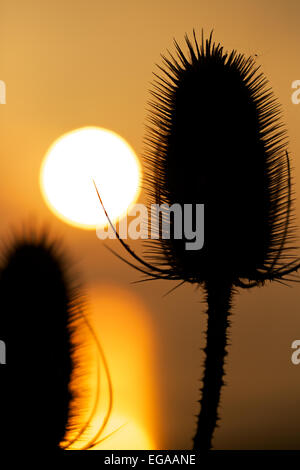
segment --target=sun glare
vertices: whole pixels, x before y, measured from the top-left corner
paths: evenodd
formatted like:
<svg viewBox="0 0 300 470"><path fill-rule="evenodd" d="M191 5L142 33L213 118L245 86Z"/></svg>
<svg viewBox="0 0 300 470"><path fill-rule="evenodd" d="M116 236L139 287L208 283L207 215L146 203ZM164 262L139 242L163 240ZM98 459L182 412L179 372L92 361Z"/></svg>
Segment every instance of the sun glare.
<svg viewBox="0 0 300 470"><path fill-rule="evenodd" d="M155 361L156 341L152 323L150 319L150 313L141 300L126 289L111 285L97 283L88 289L90 318L96 335L104 352L107 363L112 386L113 400L112 410L105 428L97 438L95 442L105 439L94 448L103 450L114 449L157 449L160 437L159 410L160 406L156 391L156 372ZM103 365L103 361L100 361L100 383L97 377L98 364L96 346L92 341L88 346L88 356L83 353L81 357L83 362L80 370L86 372L73 378L73 386L87 391L82 400L75 402L75 417L77 405L82 412L81 425L86 422L94 405L97 394L98 384L100 387L98 394L99 400L94 416L82 438L70 448L75 449L83 448L97 434L107 412L109 403L109 390L107 377ZM70 423L71 433L66 437L72 440L75 427Z"/></svg>
<svg viewBox="0 0 300 470"><path fill-rule="evenodd" d="M57 139L49 149L42 164L40 174L40 185L43 196L48 206L54 214L65 222L84 229L93 229L97 227L107 225L107 220L99 202L93 183L93 179L99 190L104 204L111 219L116 220L126 213L128 209L137 199L140 191L139 187L141 171L139 161L134 151L124 139L112 131L96 127L85 127L70 132Z"/></svg>
<svg viewBox="0 0 300 470"><path fill-rule="evenodd" d="M96 450L112 450L116 449L121 450L150 450L154 448L154 444L146 430L142 425L134 421L129 417L113 415L110 420L103 436L103 437L108 436L102 443L95 447Z"/></svg>

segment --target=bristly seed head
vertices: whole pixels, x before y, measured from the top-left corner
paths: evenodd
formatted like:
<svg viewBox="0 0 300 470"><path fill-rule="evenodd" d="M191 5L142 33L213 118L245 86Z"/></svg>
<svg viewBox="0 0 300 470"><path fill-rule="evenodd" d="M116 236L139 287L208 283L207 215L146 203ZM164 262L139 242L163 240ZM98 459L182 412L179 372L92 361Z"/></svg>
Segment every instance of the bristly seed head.
<svg viewBox="0 0 300 470"><path fill-rule="evenodd" d="M247 58L242 54L224 52L222 45L212 42L212 35L199 45L194 32L194 46L186 35L186 39L189 55L185 55L175 40L176 56L163 57L165 67L159 67L163 75L155 75L152 92L153 99L150 103L150 126L147 131L145 160L146 166L145 184L152 204L204 204L205 215L204 246L200 251L186 251L185 246L186 240L164 239L148 241L150 256L162 272L170 269L171 278L190 282L201 283L213 279L219 280L226 279L230 284L243 287L254 286L268 279L281 279L298 268L299 259L294 261L288 256L294 234L291 225L291 190L290 171L286 132L282 124L280 107L259 68L252 57Z"/></svg>
<svg viewBox="0 0 300 470"><path fill-rule="evenodd" d="M59 244L50 240L46 235L32 232L32 234L15 237L1 255L0 284L0 331L7 347L7 380L1 385L1 399L3 430L6 434L3 438L3 445L11 445L15 440L14 434L19 433L17 447L23 449L29 447L34 448L53 449L58 448L59 444L68 428L69 413L75 412L75 407L71 409L71 404L76 397L70 390L71 377L74 370L72 332L78 317L75 307L79 302L76 289L72 287L67 261Z"/></svg>

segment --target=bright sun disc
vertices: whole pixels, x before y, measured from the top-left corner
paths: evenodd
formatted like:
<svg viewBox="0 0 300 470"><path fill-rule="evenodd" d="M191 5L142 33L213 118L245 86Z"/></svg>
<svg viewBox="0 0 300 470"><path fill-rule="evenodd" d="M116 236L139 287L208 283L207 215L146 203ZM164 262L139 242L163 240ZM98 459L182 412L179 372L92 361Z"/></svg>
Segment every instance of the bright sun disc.
<svg viewBox="0 0 300 470"><path fill-rule="evenodd" d="M41 190L47 204L57 217L70 224L81 228L90 229L107 225L107 220L99 202L93 183L94 180L100 193L102 200L111 219L115 220L125 214L130 206L137 200L139 193L140 171L140 165L136 154L126 141L114 132L106 129L95 127L85 127L68 133L57 139L49 149L41 166L40 179Z"/></svg>

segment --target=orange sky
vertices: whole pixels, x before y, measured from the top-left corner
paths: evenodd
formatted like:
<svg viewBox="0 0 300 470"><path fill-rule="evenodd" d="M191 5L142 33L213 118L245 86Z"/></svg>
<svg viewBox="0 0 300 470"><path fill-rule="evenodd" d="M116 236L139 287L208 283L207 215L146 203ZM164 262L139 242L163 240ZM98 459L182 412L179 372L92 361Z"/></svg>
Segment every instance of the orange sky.
<svg viewBox="0 0 300 470"><path fill-rule="evenodd" d="M1 238L5 240L12 226L18 227L28 219L48 224L53 234L61 235L77 263L76 267L91 294L109 285L135 298L149 331L153 347L140 357L151 371L151 387L144 374L141 379L141 389L151 388L145 403L134 411L131 404L126 404L135 421L139 418L158 448L190 448L195 425L194 416L197 410L199 379L202 373L202 357L199 348L204 346L205 307L201 291L188 286L181 288L166 298L161 297L173 284L159 281L143 285L131 285L139 276L109 253L94 233L67 226L53 215L45 205L39 190L39 168L48 147L62 134L76 128L89 125L105 127L119 133L141 155L149 87L155 63L160 62L160 54L171 48L173 36L183 45L184 32L191 33L193 26L199 34L202 26L207 34L214 28L216 39L229 49L234 48L248 55L255 54L282 105L289 136L296 194L299 201L300 175L300 138L298 132L300 106L291 103L291 83L300 78L299 55L300 33L299 25L300 5L297 0L213 1L179 0L113 0L109 2L92 0L38 1L2 0L0 8L0 79L7 84L7 105L0 105L0 198ZM226 380L228 384L223 393L221 408L222 423L215 435L215 448L300 448L300 366L292 365L290 346L293 340L300 338L300 318L299 311L300 285L289 289L277 284L249 292L243 292L235 298ZM112 350L114 344L101 337L101 317L94 312L94 320L108 359L115 371L116 352ZM126 356L137 374L140 367L128 349ZM151 417L140 410L155 407L158 412ZM113 325L106 317L105 327L112 335ZM128 315L130 334L135 320ZM140 242L132 242L134 249L139 250ZM112 248L119 249L116 241L110 241ZM222 82L217 90L222 100ZM300 207L298 200L297 207L298 220ZM139 202L145 200L142 192Z"/></svg>

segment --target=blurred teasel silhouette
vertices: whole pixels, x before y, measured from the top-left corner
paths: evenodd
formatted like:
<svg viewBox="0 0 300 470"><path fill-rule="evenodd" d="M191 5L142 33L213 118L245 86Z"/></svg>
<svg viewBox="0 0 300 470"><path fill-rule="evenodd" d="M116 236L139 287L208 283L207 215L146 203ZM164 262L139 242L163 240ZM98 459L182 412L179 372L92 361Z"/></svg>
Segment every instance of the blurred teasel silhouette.
<svg viewBox="0 0 300 470"><path fill-rule="evenodd" d="M180 284L191 283L204 288L207 302L207 339L200 412L193 447L203 451L211 448L213 435L218 419L218 408L224 377L224 363L227 352L229 319L233 293L239 288L247 289L262 285L267 281L287 282L296 280L294 274L299 267L299 259L294 256L295 227L293 223L291 178L286 131L282 123L281 109L267 81L253 57L246 57L236 51L225 52L221 44L213 42L212 34L199 44L194 30L193 43L185 36L188 54L184 52L175 40L176 55L163 56L164 66L158 66L161 73L156 74L151 91L149 124L147 128L145 160L146 169L144 181L150 204L167 205L204 204L204 246L200 251L186 250L187 237L174 238L174 218L169 220L170 238L146 241L147 261L136 255L126 243L119 238L121 243L138 264L116 255L132 267L146 275L142 280L157 279L178 280ZM158 218L157 230L162 234Z"/></svg>
<svg viewBox="0 0 300 470"><path fill-rule="evenodd" d="M49 235L30 229L14 237L3 249L0 271L0 337L5 342L7 350L7 364L0 369L1 449L16 447L25 451L32 450L55 451L60 449L77 448L82 439L81 448L89 450L105 439L100 437L109 419L112 408L112 385L106 360L100 344L85 311L85 303L81 290L72 277L68 258L63 251L61 243L56 240L50 240ZM84 328L90 334L96 346L97 354L97 387L93 407L86 420L82 423L82 411L88 392L83 385L83 375L87 372L79 367L85 340ZM108 407L102 422L92 437L86 438L89 427L96 414L99 398L99 382L100 360L103 364L109 391Z"/></svg>

